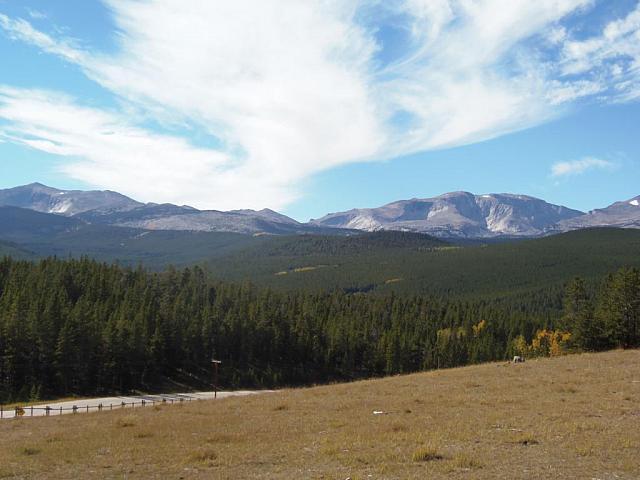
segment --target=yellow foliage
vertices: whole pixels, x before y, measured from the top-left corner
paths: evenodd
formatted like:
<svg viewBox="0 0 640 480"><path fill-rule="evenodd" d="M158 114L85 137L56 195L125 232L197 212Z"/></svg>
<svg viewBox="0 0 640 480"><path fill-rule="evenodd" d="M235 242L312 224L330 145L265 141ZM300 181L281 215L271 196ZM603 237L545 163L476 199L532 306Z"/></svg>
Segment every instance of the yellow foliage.
<svg viewBox="0 0 640 480"><path fill-rule="evenodd" d="M480 333L484 330L486 326L486 322L485 320L481 320L478 324L472 326L473 333L475 337L479 336Z"/></svg>
<svg viewBox="0 0 640 480"><path fill-rule="evenodd" d="M522 335L518 337L512 343L513 349L518 355L535 357L540 356L559 356L564 354L566 350L566 346L571 337L571 333L557 330L550 330L545 329L537 331L529 346Z"/></svg>
<svg viewBox="0 0 640 480"><path fill-rule="evenodd" d="M515 352L516 353L520 356L525 356L529 353L529 348L523 335L520 335L514 339L513 342L513 348Z"/></svg>
<svg viewBox="0 0 640 480"><path fill-rule="evenodd" d="M466 336L466 332L463 327L459 327L454 329L450 328L441 329L437 331L437 341L441 344L445 344L449 342L452 338L461 339Z"/></svg>

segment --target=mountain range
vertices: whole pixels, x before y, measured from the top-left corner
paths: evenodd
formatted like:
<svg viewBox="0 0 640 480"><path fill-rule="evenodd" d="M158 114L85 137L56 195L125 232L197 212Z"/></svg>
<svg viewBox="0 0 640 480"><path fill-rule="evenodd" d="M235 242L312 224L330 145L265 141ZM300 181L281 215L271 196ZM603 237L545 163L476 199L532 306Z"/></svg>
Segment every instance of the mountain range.
<svg viewBox="0 0 640 480"><path fill-rule="evenodd" d="M397 201L378 208L364 209L355 209L345 212L333 213L311 222L315 225L368 230L395 230L419 232L441 237L482 238L500 236L518 236L531 237L543 235L560 222L582 216L583 212L552 204L529 196L509 194L496 194L476 195L466 192L453 192L432 198Z"/></svg>
<svg viewBox="0 0 640 480"><path fill-rule="evenodd" d="M322 233L326 228L313 225L300 223L286 216L268 209L258 211L250 210L238 210L225 212L212 210L198 210L192 207L169 204L144 203L138 202L117 192L103 191L60 190L37 183L0 190L0 206L17 207L72 218L89 224L118 226L149 230L224 232L251 234L283 234Z"/></svg>
<svg viewBox="0 0 640 480"><path fill-rule="evenodd" d="M380 230L395 230L419 232L441 237L457 238L534 237L586 228L601 227L640 228L640 196L613 204L608 207L591 211L587 213L546 202L530 196L510 194L494 194L476 195L466 192L454 192L431 198L397 201L378 208L356 209L327 215L310 223L319 226L356 229L369 231Z"/></svg>
<svg viewBox="0 0 640 480"><path fill-rule="evenodd" d="M80 224L124 227L150 231L230 232L255 235L260 234L346 233L353 231L397 230L424 233L444 238L534 237L592 227L640 228L640 196L585 213L529 196L505 193L477 195L467 192L452 192L431 198L396 201L377 208L364 208L329 214L321 218L302 223L272 210L237 210L231 211L199 210L192 207L169 204L141 203L117 192L101 191L61 190L35 183L0 191L0 207L16 207L74 220L67 227Z"/></svg>

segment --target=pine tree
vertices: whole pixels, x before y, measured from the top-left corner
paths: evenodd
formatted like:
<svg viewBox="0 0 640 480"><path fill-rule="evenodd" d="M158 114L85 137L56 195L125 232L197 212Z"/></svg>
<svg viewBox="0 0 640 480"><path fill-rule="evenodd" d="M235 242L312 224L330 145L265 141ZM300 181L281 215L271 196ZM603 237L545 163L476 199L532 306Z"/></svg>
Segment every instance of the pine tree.
<svg viewBox="0 0 640 480"><path fill-rule="evenodd" d="M582 278L576 277L566 287L563 305L564 307L564 313L561 323L562 328L572 333L572 342L576 347L586 350L595 350L601 347L603 334L602 323L594 317L592 302L591 298L587 292L585 283Z"/></svg>

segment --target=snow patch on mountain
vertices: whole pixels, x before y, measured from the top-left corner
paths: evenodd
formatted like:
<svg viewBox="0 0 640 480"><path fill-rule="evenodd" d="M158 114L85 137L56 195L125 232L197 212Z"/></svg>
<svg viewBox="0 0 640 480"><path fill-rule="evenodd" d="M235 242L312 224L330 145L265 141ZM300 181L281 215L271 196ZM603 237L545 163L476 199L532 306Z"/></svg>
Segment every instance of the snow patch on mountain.
<svg viewBox="0 0 640 480"><path fill-rule="evenodd" d="M70 211L73 207L73 205L72 201L64 201L54 205L47 213L61 214L65 214ZM61 192L61 194L67 193L65 192Z"/></svg>
<svg viewBox="0 0 640 480"><path fill-rule="evenodd" d="M364 215L358 215L350 220L347 224L345 228L360 230L369 231L375 231L380 229L382 224L370 216Z"/></svg>

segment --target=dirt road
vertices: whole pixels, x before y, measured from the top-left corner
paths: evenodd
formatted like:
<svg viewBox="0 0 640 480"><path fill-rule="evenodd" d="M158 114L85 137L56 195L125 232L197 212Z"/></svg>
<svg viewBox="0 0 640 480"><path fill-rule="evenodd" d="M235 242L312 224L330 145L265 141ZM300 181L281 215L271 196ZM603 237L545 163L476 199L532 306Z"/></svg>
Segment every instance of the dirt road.
<svg viewBox="0 0 640 480"><path fill-rule="evenodd" d="M25 405L18 408L2 409L0 415L1 419L12 419L17 415L24 418L43 416L48 416L111 410L123 408L140 408L157 404L175 404L175 403L214 399L214 392L197 392L193 393L163 394L155 395L123 396L83 399L59 402L42 403L31 405ZM235 396L244 396L271 392L263 390L261 391L241 391L217 392L217 399Z"/></svg>

